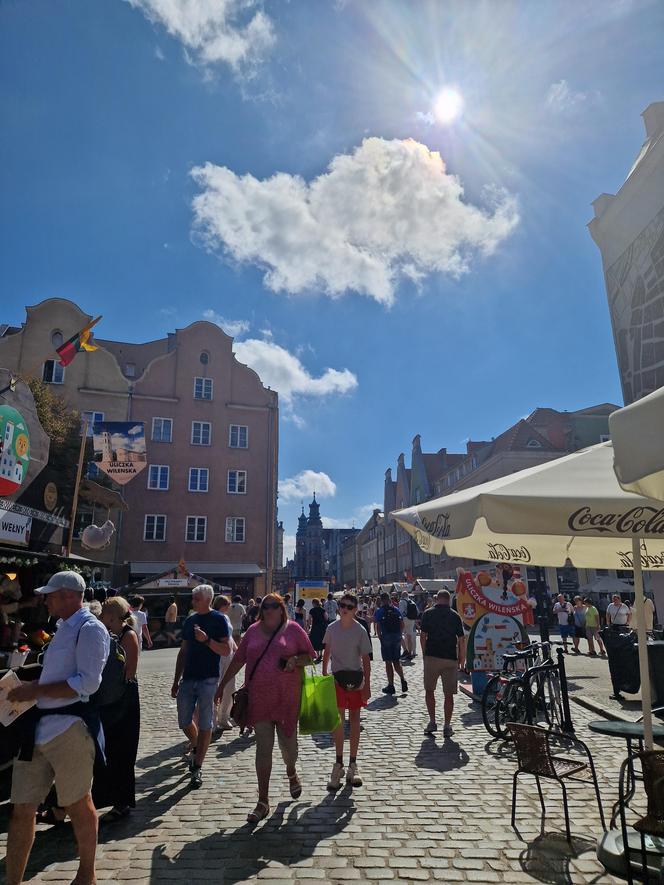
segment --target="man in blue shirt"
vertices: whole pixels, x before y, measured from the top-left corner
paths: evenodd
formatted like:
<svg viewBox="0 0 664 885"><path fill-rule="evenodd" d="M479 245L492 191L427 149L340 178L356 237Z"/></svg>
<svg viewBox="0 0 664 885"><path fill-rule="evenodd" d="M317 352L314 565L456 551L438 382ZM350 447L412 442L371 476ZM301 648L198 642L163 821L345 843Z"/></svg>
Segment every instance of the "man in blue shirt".
<svg viewBox="0 0 664 885"><path fill-rule="evenodd" d="M187 618L182 628L182 643L177 659L171 695L177 699L178 723L190 741L190 756L191 788L198 789L202 782L202 766L211 738L214 721L214 696L220 679L220 657L230 654L230 632L227 619L218 612L211 610L214 591L211 585L201 584L192 590L192 606L195 612ZM194 724L193 720L195 708L198 707L198 725Z"/></svg>
<svg viewBox="0 0 664 885"><path fill-rule="evenodd" d="M403 618L398 606L393 604L388 593L384 592L381 595L381 605L376 611L374 618L381 646L381 656L385 663L388 685L381 691L391 695L395 694L394 679L394 670L399 675L401 682L401 689L403 693L408 692L408 685L405 679L400 661L403 626Z"/></svg>
<svg viewBox="0 0 664 885"><path fill-rule="evenodd" d="M17 760L14 765L11 800L14 806L9 829L6 861L8 885L20 885L34 839L36 810L55 782L59 804L65 808L71 819L79 850L79 869L73 881L78 885L92 885L95 881L95 859L97 839L97 817L91 796L96 735L91 735L79 712L55 714L51 710L69 707L78 702L86 704L101 684L102 673L109 651L109 635L103 624L82 605L86 584L77 572L63 571L51 577L46 586L37 589L35 593L44 595L49 615L58 619L58 628L45 653L43 669L38 682L25 683L9 692L10 701L35 701L41 717L36 725L35 744L30 761Z"/></svg>

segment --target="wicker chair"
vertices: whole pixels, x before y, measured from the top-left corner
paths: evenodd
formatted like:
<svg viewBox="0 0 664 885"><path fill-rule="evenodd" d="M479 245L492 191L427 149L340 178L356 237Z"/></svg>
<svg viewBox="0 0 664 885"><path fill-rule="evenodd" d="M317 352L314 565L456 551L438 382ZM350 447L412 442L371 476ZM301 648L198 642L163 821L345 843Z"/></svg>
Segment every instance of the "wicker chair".
<svg viewBox="0 0 664 885"><path fill-rule="evenodd" d="M657 751L642 751L634 756L640 761L644 786L647 798L647 810L646 815L633 822L632 826L640 835L641 873L641 881L649 881L647 855L654 852L646 850L645 835L664 838L664 751ZM624 801L626 771L629 760L624 761L620 775L620 800L621 824L625 857L627 864L627 878L629 883L633 882L631 855L636 849L631 846L626 822L625 811L626 805ZM661 853L655 850L655 854Z"/></svg>
<svg viewBox="0 0 664 885"><path fill-rule="evenodd" d="M571 837L566 782L588 783L587 778L577 777L581 772L589 772L594 788L602 825L605 831L606 826L599 788L593 759L586 745L574 738L574 745L585 752L587 761L552 754L550 744L551 732L539 726L525 724L509 723L508 727L514 740L518 763L518 768L513 777L513 787L511 825L515 828L518 775L523 774L530 774L535 777L542 813L542 822L545 818L546 808L539 778L553 779L560 784L562 790L567 840L571 842Z"/></svg>

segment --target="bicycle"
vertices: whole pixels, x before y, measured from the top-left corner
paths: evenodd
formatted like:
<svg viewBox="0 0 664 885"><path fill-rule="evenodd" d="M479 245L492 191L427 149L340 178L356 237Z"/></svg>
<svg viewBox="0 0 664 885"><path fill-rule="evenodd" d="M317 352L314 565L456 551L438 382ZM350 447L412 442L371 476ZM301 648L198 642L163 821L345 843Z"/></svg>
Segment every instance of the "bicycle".
<svg viewBox="0 0 664 885"><path fill-rule="evenodd" d="M564 714L559 672L556 664L549 658L542 663L528 668L521 674L503 677L503 691L497 701L495 712L495 728L499 737L509 740L510 736L507 726L510 722L536 724L542 720L551 729L563 730Z"/></svg>
<svg viewBox="0 0 664 885"><path fill-rule="evenodd" d="M541 661L548 658L550 647L548 643L540 644L534 640L530 645L517 649L516 653L503 655L503 668L501 672L493 674L487 682L482 695L481 704L483 722L488 732L494 737L501 737L495 726L496 712L496 707L503 694L506 679L514 675L517 661L522 660L526 662L526 670L529 666L535 666Z"/></svg>

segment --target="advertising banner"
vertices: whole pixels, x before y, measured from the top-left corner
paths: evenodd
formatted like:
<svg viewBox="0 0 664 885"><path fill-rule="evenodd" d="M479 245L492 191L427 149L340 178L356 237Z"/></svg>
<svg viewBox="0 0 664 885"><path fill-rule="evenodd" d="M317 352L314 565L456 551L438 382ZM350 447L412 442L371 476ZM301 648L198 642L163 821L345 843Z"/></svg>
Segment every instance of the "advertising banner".
<svg viewBox="0 0 664 885"><path fill-rule="evenodd" d="M103 471L118 484L123 485L130 481L147 466L144 422L101 422L95 424L93 430L94 460L97 467Z"/></svg>
<svg viewBox="0 0 664 885"><path fill-rule="evenodd" d="M32 517L5 510L0 510L0 542L15 545L27 546L29 543L32 524Z"/></svg>
<svg viewBox="0 0 664 885"><path fill-rule="evenodd" d="M26 476L30 459L30 450L29 433L27 423L22 414L15 409L7 405L0 405L0 495L9 495L15 493L21 486Z"/></svg>

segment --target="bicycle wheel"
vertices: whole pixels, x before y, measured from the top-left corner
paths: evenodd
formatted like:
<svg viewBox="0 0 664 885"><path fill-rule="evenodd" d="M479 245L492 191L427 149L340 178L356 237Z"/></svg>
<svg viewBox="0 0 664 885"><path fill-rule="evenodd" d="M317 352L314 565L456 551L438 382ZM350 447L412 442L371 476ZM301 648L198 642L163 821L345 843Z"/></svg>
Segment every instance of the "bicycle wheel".
<svg viewBox="0 0 664 885"><path fill-rule="evenodd" d="M559 675L557 671L551 670L543 673L541 677L540 689L542 705L547 725L551 728L562 730L563 720L563 713L562 698Z"/></svg>
<svg viewBox="0 0 664 885"><path fill-rule="evenodd" d="M496 706L495 727L499 737L510 741L511 736L507 727L509 723L525 723L527 719L527 713L525 689L523 683L518 679L507 682L503 695L499 700Z"/></svg>
<svg viewBox="0 0 664 885"><path fill-rule="evenodd" d="M496 674L488 680L484 689L481 700L482 716L485 728L494 737L500 737L495 724L495 714L496 708L499 698L502 693L501 688L500 675Z"/></svg>

